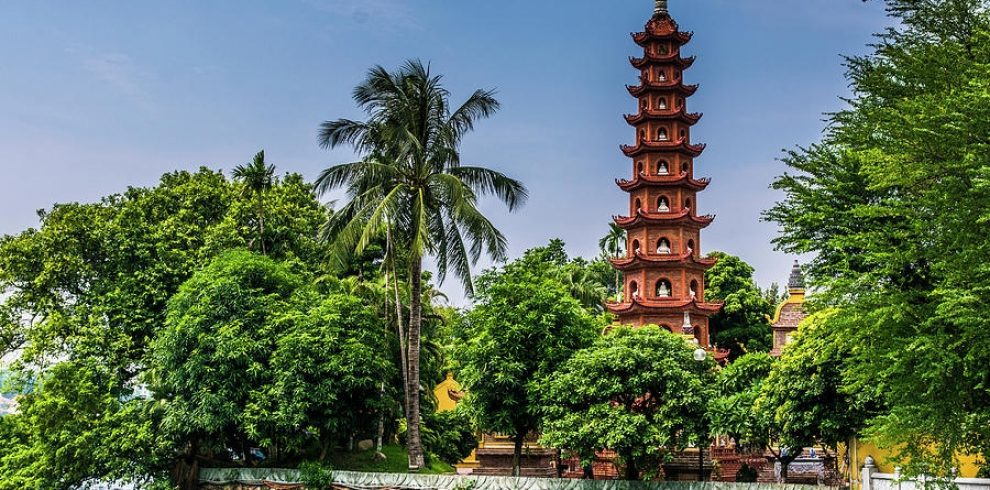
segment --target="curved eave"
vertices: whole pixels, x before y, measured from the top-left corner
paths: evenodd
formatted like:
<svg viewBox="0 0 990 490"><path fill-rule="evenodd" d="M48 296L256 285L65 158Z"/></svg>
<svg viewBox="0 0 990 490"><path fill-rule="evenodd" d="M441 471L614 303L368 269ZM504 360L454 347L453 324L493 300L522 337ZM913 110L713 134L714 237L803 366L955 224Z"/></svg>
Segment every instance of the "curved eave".
<svg viewBox="0 0 990 490"><path fill-rule="evenodd" d="M642 224L655 224L668 225L679 224L691 226L695 226L701 229L708 227L715 219L715 215L697 216L691 215L689 210L685 209L679 213L646 213L641 210L633 217L614 216L613 219L617 226L627 230Z"/></svg>
<svg viewBox="0 0 990 490"><path fill-rule="evenodd" d="M674 24L672 29L668 31L661 31L654 29L650 29L648 24L648 31L631 33L631 35L635 43L642 47L647 47L651 42L658 41L668 41L672 40L677 42L681 45L689 43L693 36L693 32L683 32L676 30L676 24Z"/></svg>
<svg viewBox="0 0 990 490"><path fill-rule="evenodd" d="M680 255L648 255L637 253L633 257L618 259L611 259L610 261L615 269L622 271L636 270L648 267L660 265L672 265L685 266L701 270L707 270L715 265L716 260L709 258L697 258L694 253L687 253Z"/></svg>
<svg viewBox="0 0 990 490"><path fill-rule="evenodd" d="M622 145L620 148L627 157L634 157L648 151L679 151L693 158L700 156L703 152L705 148L705 144L695 145L687 143L685 139L679 139L676 141L640 141L636 146Z"/></svg>
<svg viewBox="0 0 990 490"><path fill-rule="evenodd" d="M690 126L694 125L704 116L700 113L687 113L682 110L676 112L647 110L642 110L638 113L623 116L630 125L637 125L645 121L658 121L679 120Z"/></svg>
<svg viewBox="0 0 990 490"><path fill-rule="evenodd" d="M605 305L608 310L614 314L647 313L658 313L658 310L665 310L679 313L688 312L705 316L709 316L719 312L722 307L722 303L713 303L699 302L694 299L687 300L667 299L661 300L655 299L633 298L631 302L625 303L608 303Z"/></svg>
<svg viewBox="0 0 990 490"><path fill-rule="evenodd" d="M687 97L694 95L700 86L696 84L690 85L686 85L679 81L669 81L667 82L643 82L639 85L635 86L631 86L627 85L627 89L630 94L637 97L647 92L660 91L668 91L672 90L680 93Z"/></svg>
<svg viewBox="0 0 990 490"><path fill-rule="evenodd" d="M683 70L691 67L694 63L696 59L694 56L683 58L677 52L673 52L667 55L655 55L651 53L647 53L641 58L631 57L629 59L632 66L638 69L644 68L653 64L672 64L677 66Z"/></svg>
<svg viewBox="0 0 990 490"><path fill-rule="evenodd" d="M632 181L621 179L616 179L616 184L624 191L633 191L648 186L683 186L695 191L701 191L706 189L709 185L711 180L707 178L699 179L691 179L685 171L678 175L669 175L657 176L640 173Z"/></svg>

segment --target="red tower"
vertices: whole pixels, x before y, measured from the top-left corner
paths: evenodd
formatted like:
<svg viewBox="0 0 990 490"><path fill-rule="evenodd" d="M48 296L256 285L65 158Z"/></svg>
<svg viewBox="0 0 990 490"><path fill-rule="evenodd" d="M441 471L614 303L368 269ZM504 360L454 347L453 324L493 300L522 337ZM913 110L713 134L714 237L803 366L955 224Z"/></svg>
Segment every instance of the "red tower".
<svg viewBox="0 0 990 490"><path fill-rule="evenodd" d="M692 34L679 31L678 24L669 16L666 0L657 0L655 13L642 32L633 34L633 40L645 50L642 58L631 58L632 65L641 72L639 85L627 87L631 95L638 99L638 114L626 116L627 122L635 128L636 145L620 147L624 154L632 159L633 180L618 180L617 184L629 194L629 215L614 217L615 223L627 231L627 257L613 260L613 266L623 273L625 293L619 303L609 304L608 309L617 315L622 325L658 325L676 333L694 336L703 347L710 345L708 318L721 308L721 304L705 302L704 272L714 265L714 260L701 257L701 232L715 217L697 215L698 194L708 186L710 180L694 178L695 160L704 151L704 145L691 144L691 128L702 116L687 111L687 100L697 89L697 85L684 85L683 72L695 62L693 57L681 58L681 48L690 41Z"/></svg>

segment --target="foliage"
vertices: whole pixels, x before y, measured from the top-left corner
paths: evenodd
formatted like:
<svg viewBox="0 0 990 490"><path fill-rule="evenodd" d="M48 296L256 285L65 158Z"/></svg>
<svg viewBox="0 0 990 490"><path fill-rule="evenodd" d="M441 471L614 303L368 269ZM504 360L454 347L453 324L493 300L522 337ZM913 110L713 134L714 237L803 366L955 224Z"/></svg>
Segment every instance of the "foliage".
<svg viewBox="0 0 990 490"><path fill-rule="evenodd" d="M779 361L774 364L768 378L762 384L760 396L756 404L756 411L770 414L772 424L779 429L781 442L788 447L806 447L818 444L834 449L857 434L878 408L868 392L850 393L843 381L843 364L850 351L830 328L829 318L835 311L824 311L808 317L802 324L793 342L785 348Z"/></svg>
<svg viewBox="0 0 990 490"><path fill-rule="evenodd" d="M712 400L708 410L711 423L710 427L713 435L730 435L742 446L755 446L761 448L767 444L771 430L769 416L756 408L756 402L760 395L762 387L774 363L774 359L767 353L756 352L743 355L720 371L717 382L717 396Z"/></svg>
<svg viewBox="0 0 990 490"><path fill-rule="evenodd" d="M366 80L354 89L354 99L370 116L367 122L340 119L322 124L319 141L326 149L348 144L364 157L362 161L334 166L321 172L316 185L320 194L336 188L346 188L350 200L327 222L324 233L338 258L363 253L373 240L386 237L386 262L390 262L392 278L397 277L396 261L403 259L410 285L408 335L399 319L398 325L404 377L410 465L415 468L425 466L420 433L420 361L422 314L422 259L428 255L434 257L441 282L451 271L460 279L469 293L473 290L470 267L484 253L497 260L505 259L506 239L477 208L479 196L494 195L514 211L528 196L522 183L486 167L461 165L459 144L479 120L492 116L500 106L491 91L477 90L460 107L452 108L442 78L418 61L410 61L394 73L379 66L370 71ZM397 310L402 310L397 297Z"/></svg>
<svg viewBox="0 0 990 490"><path fill-rule="evenodd" d="M820 304L836 308L827 321L841 344L854 346L843 368L850 390L881 394L889 412L872 420L870 433L882 444L900 447L904 472L948 475L958 452L990 455L990 335L987 323L990 300L990 268L985 259L990 251L990 235L986 231L990 193L990 124L990 13L981 0L889 0L888 5L895 26L879 36L870 55L848 58L848 77L854 95L848 108L833 115L828 133L821 143L789 152L784 160L790 169L773 184L786 198L767 212L766 217L780 225L782 233L775 243L787 252L815 254L806 271Z"/></svg>
<svg viewBox="0 0 990 490"><path fill-rule="evenodd" d="M478 279L475 307L468 313L457 338L461 340L457 354L461 365L460 378L469 394L470 404L483 431L512 434L515 442L517 461L524 437L540 427L540 383L577 350L589 346L602 326L570 293L568 287L560 281L561 272L569 266L562 242L555 240L547 247L534 248L500 270L488 271Z"/></svg>
<svg viewBox="0 0 990 490"><path fill-rule="evenodd" d="M456 409L431 413L424 416L424 444L426 451L444 463L450 465L456 464L471 454L478 446L477 429L470 413L460 403Z"/></svg>
<svg viewBox="0 0 990 490"><path fill-rule="evenodd" d="M22 347L12 367L14 375L37 385L21 402L21 413L2 418L10 444L0 444L0 480L17 488L74 488L85 481L132 480L143 486L161 485L164 479L147 480L168 471L177 454L159 429L160 410L146 401L141 379L149 362L149 345L165 325L166 303L192 274L226 250L245 247L256 234L250 220L258 206L240 195L237 186L218 172L202 169L196 172L170 172L154 187L134 188L90 204L60 204L40 214L41 226L0 240L0 338L6 351ZM274 259L293 262L295 267L317 270L323 258L314 236L325 213L299 175L288 175L269 190L265 203L267 248Z"/></svg>
<svg viewBox="0 0 990 490"><path fill-rule="evenodd" d="M690 441L705 434L705 406L708 401L714 363L710 358L702 364L692 359L693 349L683 338L656 327L633 328L621 327L598 338L592 346L577 352L544 384L546 407L541 442L552 447L570 448L586 463L594 459L596 450L609 449L617 452L628 479L638 479L642 471L654 471L666 455L686 447Z"/></svg>
<svg viewBox="0 0 990 490"><path fill-rule="evenodd" d="M333 486L333 472L332 468L323 464L314 462L306 462L299 465L300 479L304 486L308 490L332 490Z"/></svg>
<svg viewBox="0 0 990 490"><path fill-rule="evenodd" d="M772 332L767 318L773 311L775 305L768 302L766 297L757 286L753 277L754 269L740 258L721 252L714 252L708 256L718 259L717 264L705 273L706 301L724 301L724 307L710 320L714 334L713 338L716 345L731 350L730 359L735 359L747 352L767 352L772 346Z"/></svg>

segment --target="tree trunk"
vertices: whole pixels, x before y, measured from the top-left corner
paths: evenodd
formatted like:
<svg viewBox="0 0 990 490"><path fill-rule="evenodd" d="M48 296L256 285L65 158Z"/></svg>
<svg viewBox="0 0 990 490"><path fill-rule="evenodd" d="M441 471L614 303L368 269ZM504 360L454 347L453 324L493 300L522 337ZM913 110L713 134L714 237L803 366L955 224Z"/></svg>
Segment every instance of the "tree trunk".
<svg viewBox="0 0 990 490"><path fill-rule="evenodd" d="M267 255L266 248L264 240L264 203L263 199L259 196L259 231L260 229L259 237L261 249L263 255Z"/></svg>
<svg viewBox="0 0 990 490"><path fill-rule="evenodd" d="M785 456L783 455L779 458L781 466L780 475L780 483L787 483L788 477L788 470L789 464L796 458L789 454Z"/></svg>
<svg viewBox="0 0 990 490"><path fill-rule="evenodd" d="M634 458L628 453L624 459L626 463L625 470L625 480L630 481L638 481L640 477L639 470L636 464Z"/></svg>
<svg viewBox="0 0 990 490"><path fill-rule="evenodd" d="M410 397L408 371L408 355L406 330L404 324L404 317L398 281L398 277L395 266L394 245L390 227L386 225L386 240L387 256L391 265L392 283L394 292L396 313L396 318L399 341L400 352L401 370L403 381L403 393L404 399L403 408L405 418L408 424L410 417ZM386 287L388 280L386 276Z"/></svg>
<svg viewBox="0 0 990 490"><path fill-rule="evenodd" d="M517 433L514 437L514 448L512 464L512 476L518 477L521 476L521 460L522 450L525 434Z"/></svg>
<svg viewBox="0 0 990 490"><path fill-rule="evenodd" d="M378 425L375 443L375 449L376 453L382 453L383 440L384 434L384 426L385 414L384 409L381 409L379 415ZM383 381L381 384L380 395L383 401L385 397L385 384Z"/></svg>
<svg viewBox="0 0 990 490"><path fill-rule="evenodd" d="M407 446L410 471L417 471L425 467L425 460L420 431L420 353L422 314L421 296L422 292L422 258L417 258L412 261L411 270L410 312L408 353L408 385L409 409L407 424Z"/></svg>

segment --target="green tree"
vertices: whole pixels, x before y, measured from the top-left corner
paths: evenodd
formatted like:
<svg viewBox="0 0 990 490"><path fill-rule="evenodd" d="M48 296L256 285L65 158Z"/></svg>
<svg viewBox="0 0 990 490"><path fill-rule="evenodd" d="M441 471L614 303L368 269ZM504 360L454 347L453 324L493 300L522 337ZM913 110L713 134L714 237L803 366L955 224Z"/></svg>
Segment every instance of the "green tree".
<svg viewBox="0 0 990 490"><path fill-rule="evenodd" d="M251 163L235 167L232 174L234 178L240 180L243 186L242 192L246 197L253 198L257 201L258 240L262 254L266 254L264 215L265 205L264 201L265 195L273 186L275 182L275 166L266 164L264 149L256 154Z"/></svg>
<svg viewBox="0 0 990 490"><path fill-rule="evenodd" d="M281 442L287 451L300 452L313 437L320 442L319 461L325 461L334 443L360 435L371 437L377 429L378 415L386 411L391 402L390 393L382 394L382 380L391 378L394 368L389 355L381 321L374 310L360 298L344 290L327 295L322 301L307 296L299 308L278 319L279 327L284 330L270 359L271 383L263 388L252 391L245 419L247 432L267 447L278 447ZM278 434L283 440L273 439L269 434Z"/></svg>
<svg viewBox="0 0 990 490"><path fill-rule="evenodd" d="M846 442L864 428L867 420L878 411L873 391L852 393L843 381L843 366L851 351L830 328L829 319L835 311L824 311L808 317L802 324L793 342L788 345L760 388L760 395L754 407L757 413L769 415L769 423L779 435L779 445L791 448L800 448L819 444L827 448L837 449L839 444ZM782 465L782 476L786 481L786 466Z"/></svg>
<svg viewBox="0 0 990 490"><path fill-rule="evenodd" d="M408 331L404 340L409 461L411 468L422 468L425 464L420 433L420 353L422 318L422 266L424 257L434 256L441 282L450 271L460 278L468 292L473 291L469 266L485 252L496 260L505 259L506 239L477 208L478 197L492 193L514 210L527 198L524 185L498 172L482 167L461 165L458 145L479 119L491 116L500 106L491 91L476 91L459 107L452 109L442 78L418 61L410 61L394 74L381 67L373 68L354 92L354 100L368 112L369 120L362 122L343 119L322 123L319 141L326 149L349 144L365 156L362 161L326 168L316 181L319 193L346 186L350 200L329 221L325 235L343 255L362 252L377 237L387 236L387 253L394 260L397 249L403 251L410 283Z"/></svg>
<svg viewBox="0 0 990 490"><path fill-rule="evenodd" d="M716 345L731 350L730 359L734 359L748 352L769 351L772 346L771 330L767 318L773 311L774 305L770 304L757 286L753 277L754 269L740 258L721 252L713 252L708 256L718 259L716 265L706 272L705 280L706 288L706 300L724 302L723 308L711 320Z"/></svg>
<svg viewBox="0 0 990 490"><path fill-rule="evenodd" d="M767 444L770 431L768 416L758 411L755 405L760 395L762 387L774 363L774 359L769 354L761 352L752 352L740 357L719 372L717 382L717 395L712 401L708 410L713 435L729 435L741 446L754 446L762 450Z"/></svg>
<svg viewBox="0 0 990 490"><path fill-rule="evenodd" d="M75 487L86 481L113 479L138 480L149 475L161 475L171 469L176 452L164 451L140 434L144 427L157 427L157 410L146 409L141 380L150 362L149 345L163 328L167 302L191 275L225 250L247 246L257 230L250 225L255 203L240 196L237 187L217 172L202 168L196 172L175 172L164 175L154 187L134 188L90 204L60 204L40 214L41 226L0 240L0 333L11 348L20 347L11 370L20 378L38 381L29 405L39 408L3 418L10 431L24 431L15 438L22 445L15 451L0 444L0 475L32 475L43 488ZM273 258L292 261L301 269L319 269L322 255L315 238L324 214L310 187L297 175L289 175L270 190L267 201L266 235L293 238L268 251ZM34 454L46 454L46 464L65 471L34 472ZM48 451L50 441L70 441L73 451ZM93 403L84 401L75 384L91 386ZM50 381L74 372L87 376L68 382ZM71 406L72 410L41 410L40 406ZM142 443L118 450L131 440Z"/></svg>
<svg viewBox="0 0 990 490"><path fill-rule="evenodd" d="M686 447L690 441L706 437L705 418L714 363L710 358L701 366L692 357L693 349L683 338L656 327L632 328L621 327L598 338L592 346L577 352L545 384L545 416L541 441L548 446L572 449L586 464L594 459L596 450L614 449L625 468L625 479L638 480L643 472L657 471L665 457Z"/></svg>
<svg viewBox="0 0 990 490"><path fill-rule="evenodd" d="M270 259L244 251L234 251L221 256L187 281L170 301L166 327L154 341L151 371L152 390L163 403L163 429L178 442L189 441L189 452L196 457L201 450L223 453L228 447L237 450L245 464L251 463L250 442L254 439L246 428L256 393L272 383L271 353L277 349L280 335L286 323L284 318L294 309L293 297L302 285L303 279ZM272 437L274 431L258 435L255 429L255 439Z"/></svg>
<svg viewBox="0 0 990 490"><path fill-rule="evenodd" d="M602 256L609 259L620 258L625 252L627 240L626 231L614 223L609 223L609 232L599 240L599 246ZM622 286L621 275L618 270L614 270L615 294L621 292Z"/></svg>
<svg viewBox="0 0 990 490"><path fill-rule="evenodd" d="M783 159L789 170L773 184L786 198L767 212L765 217L781 226L777 247L789 252L815 255L806 269L818 304L836 308L827 321L842 344L855 346L843 368L852 391L881 392L888 414L872 419L870 433L882 443L901 448L901 465L908 472L948 475L960 452L990 455L990 382L985 367L990 361L990 332L987 328L990 270L982 265L990 249L990 238L985 229L990 191L988 183L990 127L990 17L985 2L977 0L889 0L888 8L895 26L880 35L871 54L847 59L848 76L853 92L849 107L831 116L829 130L821 143L789 152Z"/></svg>
<svg viewBox="0 0 990 490"><path fill-rule="evenodd" d="M526 436L540 428L541 414L540 396L541 382L576 351L588 346L603 326L571 295L569 286L561 282L561 271L568 266L561 242L555 241L551 246L533 249L500 270L489 271L479 277L475 297L477 304L467 315L458 336L461 340L457 354L461 370L459 376L469 394L469 406L473 408L481 429L485 431L510 434L514 443L513 474L518 477L523 444ZM546 260L553 255L557 255L557 260Z"/></svg>

